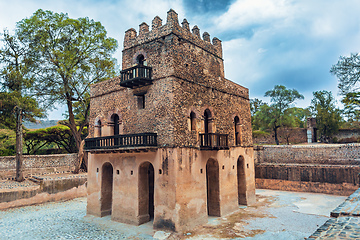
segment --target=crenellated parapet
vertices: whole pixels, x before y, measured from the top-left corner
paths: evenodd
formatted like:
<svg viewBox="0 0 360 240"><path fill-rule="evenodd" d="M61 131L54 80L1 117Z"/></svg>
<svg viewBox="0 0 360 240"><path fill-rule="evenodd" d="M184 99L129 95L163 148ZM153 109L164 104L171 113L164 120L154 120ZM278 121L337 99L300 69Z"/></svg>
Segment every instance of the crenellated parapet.
<svg viewBox="0 0 360 240"><path fill-rule="evenodd" d="M213 54L217 57L222 59L222 46L221 42L217 37L213 38L211 43L210 33L204 32L201 39L200 29L196 24L190 31L190 26L188 21L185 18L180 25L178 19L178 14L171 8L167 13L166 24L162 25L162 19L157 15L153 20L151 26L151 30L149 30L149 25L143 22L139 26L139 35L133 27L125 32L124 43L124 50L132 48L138 45L153 41L167 36L171 34L176 35L179 39L179 41L187 41Z"/></svg>

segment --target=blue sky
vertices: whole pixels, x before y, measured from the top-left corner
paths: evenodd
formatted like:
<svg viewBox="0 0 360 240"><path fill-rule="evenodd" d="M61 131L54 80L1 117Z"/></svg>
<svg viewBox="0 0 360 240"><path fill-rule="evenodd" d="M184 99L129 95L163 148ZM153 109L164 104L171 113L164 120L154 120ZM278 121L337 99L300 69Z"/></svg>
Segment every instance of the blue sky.
<svg viewBox="0 0 360 240"><path fill-rule="evenodd" d="M307 107L310 103L313 91L324 90L332 91L338 100L337 79L329 73L331 66L336 63L340 55L347 55L360 51L360 1L356 0L228 0L219 1L211 0L150 0L146 1L136 0L59 0L55 1L51 0L0 0L0 29L14 29L16 22L26 17L30 17L37 9L41 9L68 13L70 17L75 18L86 16L102 23L108 31L108 35L118 40L119 48L114 57L121 63L121 54L124 32L131 27L138 29L139 23L146 22L150 25L153 18L158 15L166 22L166 12L172 7L179 15L179 21L186 17L189 22L191 29L195 25L199 26L201 32L208 31L212 37L217 37L223 41L225 68L225 77L250 89L250 98L260 98L267 101L263 96L266 91L273 88L277 84L282 84L289 88L294 88L304 95L305 99L297 102L298 107ZM65 108L60 106L58 110L49 113L48 119L62 119L61 114Z"/></svg>

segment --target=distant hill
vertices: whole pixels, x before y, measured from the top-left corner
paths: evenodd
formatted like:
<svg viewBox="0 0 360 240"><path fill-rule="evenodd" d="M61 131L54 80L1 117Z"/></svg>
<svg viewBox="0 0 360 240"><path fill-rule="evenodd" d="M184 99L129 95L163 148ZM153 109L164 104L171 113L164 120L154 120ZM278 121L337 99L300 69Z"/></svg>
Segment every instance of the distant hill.
<svg viewBox="0 0 360 240"><path fill-rule="evenodd" d="M61 121L59 120L39 120L35 123L29 122L24 122L23 125L28 129L38 129L45 128L57 125L58 121Z"/></svg>

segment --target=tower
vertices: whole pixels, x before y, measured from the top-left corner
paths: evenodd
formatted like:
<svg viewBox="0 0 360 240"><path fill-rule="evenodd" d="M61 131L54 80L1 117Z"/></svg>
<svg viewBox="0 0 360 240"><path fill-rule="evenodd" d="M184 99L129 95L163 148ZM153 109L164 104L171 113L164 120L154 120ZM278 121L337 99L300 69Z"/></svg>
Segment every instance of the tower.
<svg viewBox="0 0 360 240"><path fill-rule="evenodd" d="M201 39L199 27L194 26L190 32L189 24L185 18L180 27L177 13L171 9L167 14L166 24L157 16L152 22L151 32L146 22L139 25L139 34L132 27L125 34L122 63L123 69L119 77L93 85L91 91L90 128L90 138L86 139L85 149L89 152L88 183L88 214L99 216L110 214L113 220L134 224L141 224L152 219L155 228L165 228L178 231L188 229L195 225L205 223L208 215L221 216L237 209L239 204L252 204L255 200L255 186L249 98L247 89L224 78L221 40L214 38L210 42L210 36L206 31Z"/></svg>

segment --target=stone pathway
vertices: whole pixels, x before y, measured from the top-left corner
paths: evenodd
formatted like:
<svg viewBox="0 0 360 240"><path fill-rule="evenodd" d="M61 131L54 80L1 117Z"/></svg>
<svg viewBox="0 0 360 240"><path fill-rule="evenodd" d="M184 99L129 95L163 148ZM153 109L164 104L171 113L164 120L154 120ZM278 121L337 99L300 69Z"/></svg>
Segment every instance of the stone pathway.
<svg viewBox="0 0 360 240"><path fill-rule="evenodd" d="M335 218L331 218L327 221L311 235L308 239L315 239L320 240L324 239L328 240L343 239L360 239L360 188L351 195L341 204L331 212L331 216Z"/></svg>
<svg viewBox="0 0 360 240"><path fill-rule="evenodd" d="M151 222L138 226L134 226L111 221L110 216L100 218L86 215L86 198L78 198L70 201L49 203L39 205L15 208L0 211L0 240L5 239L106 239L165 239L172 240L187 239L191 240L218 239L280 240L303 240L328 220L330 211L344 201L345 197L322 194L289 192L268 190L257 190L257 205L250 207L241 206L238 211L230 215L222 217L209 217L209 222L190 231L175 233L154 230ZM360 223L347 221L349 228Z"/></svg>

